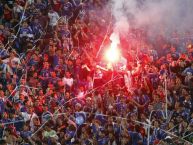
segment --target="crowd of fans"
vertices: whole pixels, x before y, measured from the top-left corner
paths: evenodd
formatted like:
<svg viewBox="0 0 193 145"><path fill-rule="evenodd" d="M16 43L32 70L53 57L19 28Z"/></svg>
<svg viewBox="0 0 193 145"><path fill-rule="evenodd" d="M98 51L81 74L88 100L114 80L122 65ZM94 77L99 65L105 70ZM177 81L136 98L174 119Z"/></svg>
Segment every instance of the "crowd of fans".
<svg viewBox="0 0 193 145"><path fill-rule="evenodd" d="M122 55L127 61L127 67L123 70L118 68L123 64L116 64L116 66L106 67L106 62L102 61L102 50L98 58L96 56L101 45L105 46L110 42L108 39L110 33L106 34L106 29L111 26L112 17L110 13L110 9L106 6L108 0L5 0L1 0L0 5L0 144L7 145L61 145L125 145L184 144L188 145L193 144L193 48L191 30L182 36L176 32L168 39L166 39L160 35L153 40L148 38L144 30L136 29L131 29L127 38L122 40Z"/></svg>

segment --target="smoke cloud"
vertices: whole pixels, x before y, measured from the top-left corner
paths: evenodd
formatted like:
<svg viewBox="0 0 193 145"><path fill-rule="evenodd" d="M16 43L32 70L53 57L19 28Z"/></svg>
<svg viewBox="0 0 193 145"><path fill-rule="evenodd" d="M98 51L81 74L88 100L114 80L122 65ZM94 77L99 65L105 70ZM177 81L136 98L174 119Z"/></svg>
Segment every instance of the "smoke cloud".
<svg viewBox="0 0 193 145"><path fill-rule="evenodd" d="M164 31L164 34L166 38L172 31L176 30L180 32L185 32L193 28L193 0L111 0L112 9L112 13L114 17L114 36L122 34L127 33L130 27L141 28L145 28L148 32L148 33L152 35L156 35L161 32L159 31Z"/></svg>

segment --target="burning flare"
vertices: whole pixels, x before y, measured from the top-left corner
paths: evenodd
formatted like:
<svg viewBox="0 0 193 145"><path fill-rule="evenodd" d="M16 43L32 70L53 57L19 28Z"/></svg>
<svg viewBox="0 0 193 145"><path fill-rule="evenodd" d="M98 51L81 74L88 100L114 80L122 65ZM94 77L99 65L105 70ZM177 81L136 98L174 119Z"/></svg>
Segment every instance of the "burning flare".
<svg viewBox="0 0 193 145"><path fill-rule="evenodd" d="M106 51L105 57L108 62L113 63L117 62L119 60L120 56L120 50L118 49L118 45L120 42L118 34L114 33L112 33L110 38L111 42L111 44L110 48Z"/></svg>

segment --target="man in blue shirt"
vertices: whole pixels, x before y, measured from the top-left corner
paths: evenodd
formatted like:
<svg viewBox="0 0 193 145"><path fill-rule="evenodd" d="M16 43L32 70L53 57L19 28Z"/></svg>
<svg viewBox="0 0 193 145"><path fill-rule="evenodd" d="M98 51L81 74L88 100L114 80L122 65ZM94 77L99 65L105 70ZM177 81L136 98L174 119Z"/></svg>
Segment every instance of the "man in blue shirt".
<svg viewBox="0 0 193 145"><path fill-rule="evenodd" d="M186 68L182 73L182 75L186 76L187 75L190 73L193 75L193 62L190 67Z"/></svg>
<svg viewBox="0 0 193 145"><path fill-rule="evenodd" d="M142 134L141 136L140 130L140 126L139 125L135 125L135 131L129 131L129 135L130 135L132 141L132 145L142 145L143 141Z"/></svg>

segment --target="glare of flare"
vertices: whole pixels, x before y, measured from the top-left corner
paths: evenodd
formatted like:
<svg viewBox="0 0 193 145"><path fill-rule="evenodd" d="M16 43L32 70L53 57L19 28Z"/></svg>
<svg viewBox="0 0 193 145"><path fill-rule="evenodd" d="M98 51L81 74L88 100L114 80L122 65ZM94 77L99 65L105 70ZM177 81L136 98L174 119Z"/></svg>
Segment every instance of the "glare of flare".
<svg viewBox="0 0 193 145"><path fill-rule="evenodd" d="M106 51L106 55L105 56L107 61L112 62L110 63L114 63L118 61L120 56L120 52L118 48L117 49L117 44L113 43L112 43L110 48Z"/></svg>

